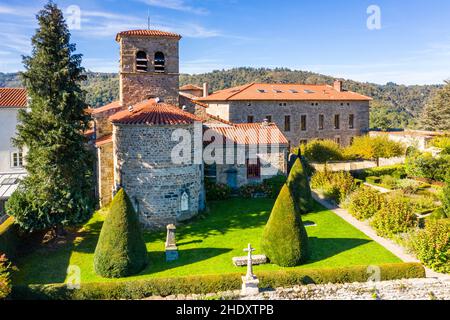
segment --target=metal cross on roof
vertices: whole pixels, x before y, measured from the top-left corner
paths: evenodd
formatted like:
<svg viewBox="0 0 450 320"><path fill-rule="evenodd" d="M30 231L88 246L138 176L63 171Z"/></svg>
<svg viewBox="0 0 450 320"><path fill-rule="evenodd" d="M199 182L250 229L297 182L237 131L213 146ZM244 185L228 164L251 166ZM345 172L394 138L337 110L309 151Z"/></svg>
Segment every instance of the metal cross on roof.
<svg viewBox="0 0 450 320"><path fill-rule="evenodd" d="M247 271L246 277L248 280L252 280L256 278L254 274L253 275L253 270L252 266L253 266L252 256L252 252L256 250L250 246L252 245L248 243L248 247L244 249L244 252L248 252Z"/></svg>

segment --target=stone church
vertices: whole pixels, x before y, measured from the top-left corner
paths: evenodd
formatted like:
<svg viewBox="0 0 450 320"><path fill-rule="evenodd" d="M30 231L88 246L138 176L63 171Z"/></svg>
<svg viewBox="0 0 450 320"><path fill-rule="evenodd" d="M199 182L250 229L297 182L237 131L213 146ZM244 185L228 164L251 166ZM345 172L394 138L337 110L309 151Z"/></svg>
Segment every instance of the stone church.
<svg viewBox="0 0 450 320"><path fill-rule="evenodd" d="M208 114L204 110L205 105L196 101L195 96L203 89L198 87L182 88L180 95L179 80L179 47L180 35L168 32L153 30L132 30L118 33L116 40L120 46L120 100L91 111L94 121L95 143L97 155L97 189L101 205L107 205L111 200L114 192L123 187L128 194L144 226L151 228L161 228L169 224L190 219L205 207L205 175L217 183L225 183L235 188L250 183L258 183L277 174L287 174L288 141L275 124L264 121L250 125L253 135L242 140L241 133L247 128ZM195 128L200 124L201 131L210 130L223 139L223 144L231 142L235 146L266 145L268 149L256 155L246 152L247 161L243 164L209 164L205 170L205 163L198 164L194 162L179 164L173 162L171 154L178 142L172 140L174 132L179 129L184 129L194 137ZM196 146L200 145L201 150L211 142L201 140L191 144L190 153L194 155ZM265 175L261 167L270 167L274 169ZM270 137L261 141L258 136ZM277 150L270 148L276 144Z"/></svg>

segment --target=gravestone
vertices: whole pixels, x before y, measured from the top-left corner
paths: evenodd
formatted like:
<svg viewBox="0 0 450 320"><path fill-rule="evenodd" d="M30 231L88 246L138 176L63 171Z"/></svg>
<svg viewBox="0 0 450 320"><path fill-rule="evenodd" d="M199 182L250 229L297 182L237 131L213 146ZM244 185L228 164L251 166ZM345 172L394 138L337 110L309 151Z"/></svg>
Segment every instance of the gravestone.
<svg viewBox="0 0 450 320"><path fill-rule="evenodd" d="M167 237L165 246L166 258L166 262L178 260L179 256L178 253L178 249L176 245L175 234L176 229L175 225L171 224L167 226Z"/></svg>
<svg viewBox="0 0 450 320"><path fill-rule="evenodd" d="M250 296L259 294L259 290L258 285L259 285L259 281L257 278L253 273L253 269L252 252L256 250L250 246L252 245L248 243L248 247L243 251L248 252L247 275L242 277L243 284L242 287L241 295L246 296Z"/></svg>

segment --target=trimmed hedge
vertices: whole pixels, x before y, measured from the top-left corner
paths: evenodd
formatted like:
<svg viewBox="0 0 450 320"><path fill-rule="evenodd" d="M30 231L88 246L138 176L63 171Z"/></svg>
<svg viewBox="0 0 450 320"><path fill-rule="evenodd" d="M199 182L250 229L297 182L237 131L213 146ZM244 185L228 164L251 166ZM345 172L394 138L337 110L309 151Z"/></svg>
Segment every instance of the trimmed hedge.
<svg viewBox="0 0 450 320"><path fill-rule="evenodd" d="M0 255L2 253L6 254L9 259L13 259L16 255L17 249L19 245L19 239L17 226L14 223L14 217L9 217L4 223L0 225Z"/></svg>
<svg viewBox="0 0 450 320"><path fill-rule="evenodd" d="M402 175L405 171L405 166L403 165L394 165L390 166L387 166L371 168L356 171L352 172L352 174L355 178L363 180L366 180L366 178L371 176L374 177L379 177L387 175Z"/></svg>
<svg viewBox="0 0 450 320"><path fill-rule="evenodd" d="M305 172L303 164L300 157L298 157L293 166L289 174L286 184L290 190L295 203L301 214L306 214L312 211L314 206L314 202L312 196L311 189L308 178Z"/></svg>
<svg viewBox="0 0 450 320"><path fill-rule="evenodd" d="M243 273L202 276L194 276L165 279L151 279L135 281L125 281L101 283L91 283L81 284L80 290L69 290L65 284L33 285L13 286L11 299L24 300L95 300L142 299L153 295L164 296L183 294L200 294L215 293L232 290L237 290L241 288L242 282L241 277ZM257 272L261 288L291 287L296 285L361 282L366 282L372 274L368 272L368 266L351 266L353 267L322 269L295 269L280 271L269 271ZM381 272L381 281L414 278L425 278L425 270L420 263L398 263L396 264L385 264L379 265Z"/></svg>

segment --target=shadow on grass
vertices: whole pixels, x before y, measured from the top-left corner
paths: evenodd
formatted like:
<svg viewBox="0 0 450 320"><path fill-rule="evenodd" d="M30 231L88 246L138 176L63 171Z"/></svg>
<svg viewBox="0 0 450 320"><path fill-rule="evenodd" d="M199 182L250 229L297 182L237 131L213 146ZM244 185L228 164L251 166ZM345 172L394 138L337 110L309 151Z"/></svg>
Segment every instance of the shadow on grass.
<svg viewBox="0 0 450 320"><path fill-rule="evenodd" d="M355 248L367 244L373 241L365 239L343 238L325 238L309 237L309 244L311 255L308 263L316 262L330 258L341 253Z"/></svg>

